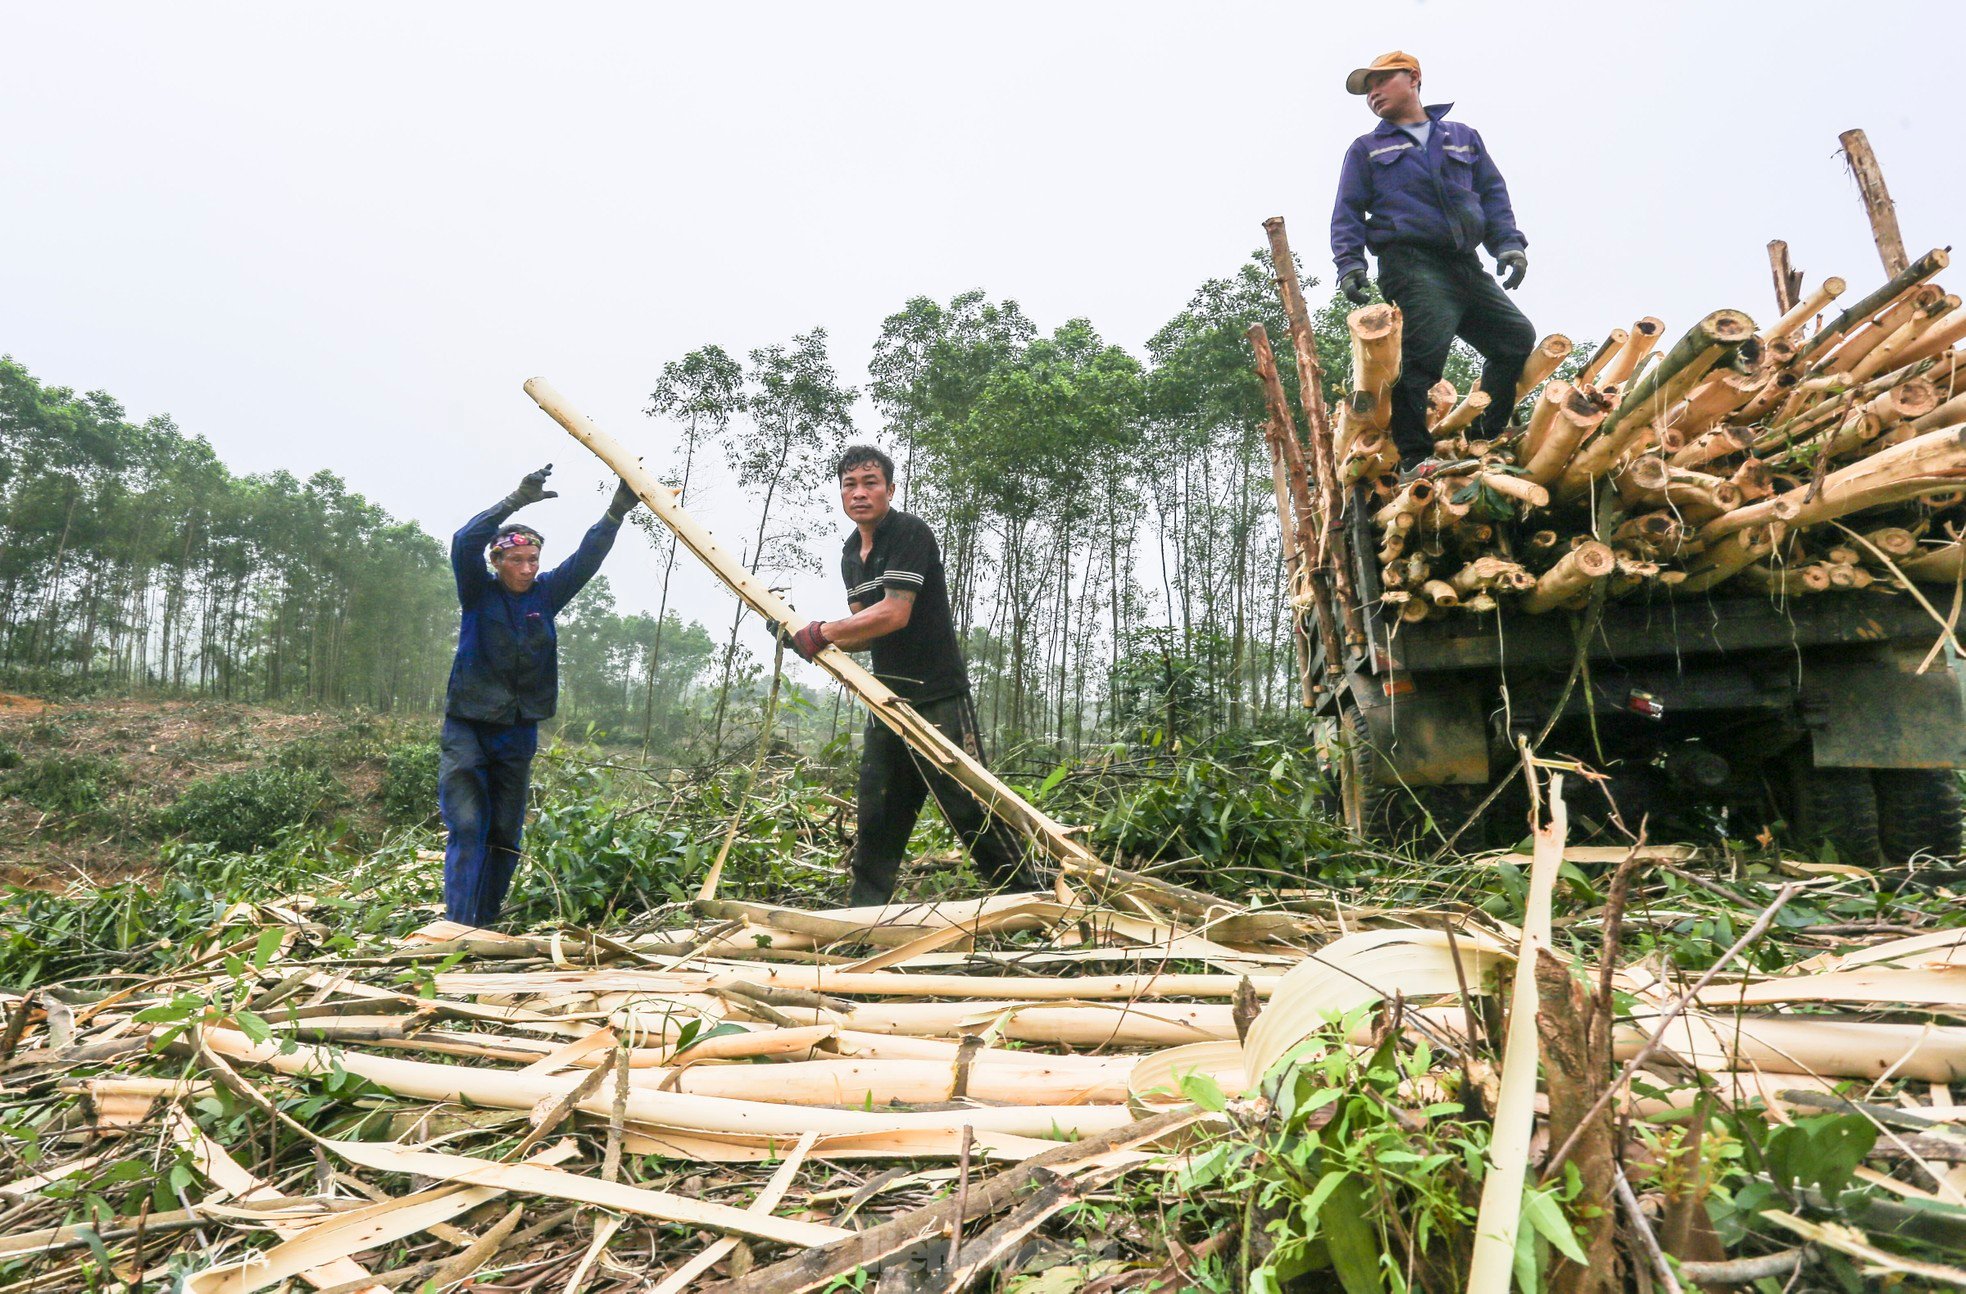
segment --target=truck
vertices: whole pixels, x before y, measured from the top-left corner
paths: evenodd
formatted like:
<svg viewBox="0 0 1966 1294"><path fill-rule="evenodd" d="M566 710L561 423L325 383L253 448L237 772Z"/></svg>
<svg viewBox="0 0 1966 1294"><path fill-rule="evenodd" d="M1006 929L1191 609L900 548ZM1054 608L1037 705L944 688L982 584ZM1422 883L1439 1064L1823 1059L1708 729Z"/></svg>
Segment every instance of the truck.
<svg viewBox="0 0 1966 1294"><path fill-rule="evenodd" d="M1545 758L1575 758L1594 775L1565 779L1573 826L1636 833L1643 822L1651 840L1722 833L1736 840L1761 838L1778 825L1790 842L1858 864L1951 860L1960 852L1962 809L1959 768L1966 765L1966 664L1937 604L1881 582L1866 591L1785 597L1729 586L1691 596L1655 587L1644 600L1607 601L1584 613L1510 616L1508 610L1407 623L1384 604L1367 506L1346 509L1357 620L1336 673L1327 671L1324 646L1313 639L1308 677L1329 679L1312 704L1333 739L1326 743L1336 797L1348 824L1371 839L1441 845L1507 844L1523 836L1527 802L1519 776L1504 794L1490 795L1518 763L1524 738Z"/></svg>

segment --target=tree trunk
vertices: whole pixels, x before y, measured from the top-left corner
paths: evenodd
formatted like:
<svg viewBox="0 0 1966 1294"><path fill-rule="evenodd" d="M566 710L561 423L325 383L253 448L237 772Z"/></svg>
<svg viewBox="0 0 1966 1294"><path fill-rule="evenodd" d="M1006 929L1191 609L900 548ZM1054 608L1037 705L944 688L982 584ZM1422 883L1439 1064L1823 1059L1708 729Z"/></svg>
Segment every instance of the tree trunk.
<svg viewBox="0 0 1966 1294"><path fill-rule="evenodd" d="M1839 137L1847 165L1859 188L1878 251L1887 276L1896 276L1906 269L1908 260L1895 209L1878 162L1864 131L1859 128L1843 132Z"/></svg>

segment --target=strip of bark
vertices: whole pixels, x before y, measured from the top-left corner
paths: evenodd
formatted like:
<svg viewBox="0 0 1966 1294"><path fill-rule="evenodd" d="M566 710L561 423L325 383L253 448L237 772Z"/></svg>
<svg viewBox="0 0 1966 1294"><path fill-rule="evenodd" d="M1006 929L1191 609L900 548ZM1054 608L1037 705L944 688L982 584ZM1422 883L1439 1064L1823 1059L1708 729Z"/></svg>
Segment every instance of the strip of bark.
<svg viewBox="0 0 1966 1294"><path fill-rule="evenodd" d="M1612 1069L1608 1030L1595 999L1548 948L1538 948L1536 970L1539 1003L1537 1021L1549 1104L1548 1131L1553 1141L1567 1140L1581 1126L1571 1158L1582 1180L1573 1212L1583 1221L1585 1266L1560 1258L1551 1280L1552 1294L1607 1294L1618 1289L1614 1141L1610 1107L1598 1102Z"/></svg>
<svg viewBox="0 0 1966 1294"><path fill-rule="evenodd" d="M955 1217L959 1202L953 1198L919 1209L841 1242L762 1268L744 1277L705 1287L704 1294L801 1294L944 1233ZM982 1183L973 1185L961 1207L968 1219L988 1217L1013 1206L1023 1196L1050 1183L1057 1171L1070 1164L1157 1139L1208 1117L1204 1110L1186 1107L1046 1151Z"/></svg>

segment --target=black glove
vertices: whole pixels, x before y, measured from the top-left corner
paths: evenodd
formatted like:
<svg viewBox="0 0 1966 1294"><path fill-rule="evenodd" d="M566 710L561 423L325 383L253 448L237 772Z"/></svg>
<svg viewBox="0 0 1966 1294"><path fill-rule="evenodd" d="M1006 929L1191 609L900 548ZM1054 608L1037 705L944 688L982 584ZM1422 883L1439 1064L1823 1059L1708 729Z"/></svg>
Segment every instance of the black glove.
<svg viewBox="0 0 1966 1294"><path fill-rule="evenodd" d="M1519 249L1503 253L1498 257L1496 269L1505 290L1514 290L1520 285L1526 275L1527 265L1526 253Z"/></svg>
<svg viewBox="0 0 1966 1294"><path fill-rule="evenodd" d="M1361 306L1369 304L1370 300L1366 285L1367 281L1366 271L1361 268L1344 272L1339 281L1339 290L1353 304Z"/></svg>
<svg viewBox="0 0 1966 1294"><path fill-rule="evenodd" d="M624 480L617 485L606 515L617 522L623 519L640 501L639 496Z"/></svg>
<svg viewBox="0 0 1966 1294"><path fill-rule="evenodd" d="M557 492L544 489L545 482L552 470L551 463L525 476L517 489L507 496L506 503L515 509L546 499L557 497Z"/></svg>

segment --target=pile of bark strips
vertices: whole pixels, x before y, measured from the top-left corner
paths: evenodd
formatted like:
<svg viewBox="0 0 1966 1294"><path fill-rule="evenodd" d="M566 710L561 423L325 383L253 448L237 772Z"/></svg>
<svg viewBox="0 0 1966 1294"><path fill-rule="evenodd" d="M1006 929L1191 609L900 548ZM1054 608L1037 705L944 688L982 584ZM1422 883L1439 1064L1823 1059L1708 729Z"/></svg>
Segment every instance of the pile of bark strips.
<svg viewBox="0 0 1966 1294"><path fill-rule="evenodd" d="M1493 1124L1468 1288L1506 1290L1525 1185L1578 1170L1569 1208L1598 1288L1742 1277L1720 1254L1701 1266L1658 1234L1672 1204L1630 1192L1631 1121L1708 1101L1772 1112L1873 1111L1884 1130L1863 1173L1885 1188L1881 1217L1966 1220L1966 1133L1947 1086L1966 1070L1966 1030L1946 1022L1966 1001L1966 943L1956 931L1784 943L1821 950L1771 974L1744 961L1798 893L1866 884L1855 868L1808 869L1731 919L1743 936L1701 977L1646 960L1618 964L1619 928L1665 868L1698 866L1684 850L1624 854L1605 903L1561 912L1556 881L1565 862L1608 861L1564 845L1560 819L1538 835L1520 928L1454 902L1423 910L1306 903L1176 918L1147 883L1096 896L1063 880L1050 892L874 910L802 911L713 899L638 935L504 935L436 923L397 943L354 949L302 901L237 907L167 975L45 987L7 998L0 1078L0 1276L8 1289L158 1288L175 1276L193 1294L304 1287L338 1290L493 1288L802 1290L908 1272L894 1287L959 1290L992 1279L1061 1213L1125 1174L1168 1174L1198 1147L1256 1124L1279 1076L1345 1041L1331 1021L1359 1021L1352 1046L1403 1034L1427 1039L1431 1068L1403 1080L1398 1118L1420 1129L1467 1097ZM1753 1261L1787 1274L1832 1251L1863 1270L1966 1280L1966 1274L1845 1225L1770 1210ZM1173 1287L1225 1234L1142 1254L1099 1288ZM1610 965L1575 955L1578 947L1612 949Z"/></svg>
<svg viewBox="0 0 1966 1294"><path fill-rule="evenodd" d="M1694 594L1726 582L1783 596L1848 593L1959 580L1966 507L1966 309L1935 280L1948 266L1947 252L1935 249L1845 308L1845 280L1833 277L1762 325L1738 309L1717 309L1673 340L1665 322L1648 316L1612 332L1568 378L1552 377L1574 349L1562 334L1542 339L1511 402L1534 401L1526 422L1495 441L1473 434L1492 394L1441 383L1430 393L1435 454L1453 464L1436 477L1401 485L1389 425L1391 384L1399 377L1402 318L1393 305L1369 305L1349 315L1353 365L1331 444L1338 480L1361 485L1377 549L1380 600L1408 621L1510 608L1533 614L1584 607L1600 584L1614 598L1642 597L1652 590Z"/></svg>

